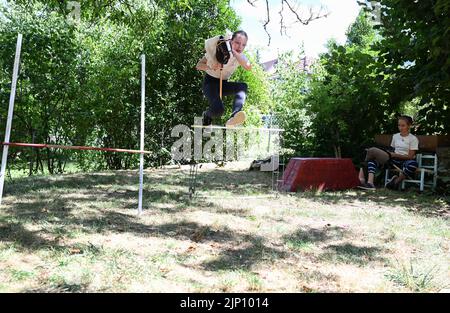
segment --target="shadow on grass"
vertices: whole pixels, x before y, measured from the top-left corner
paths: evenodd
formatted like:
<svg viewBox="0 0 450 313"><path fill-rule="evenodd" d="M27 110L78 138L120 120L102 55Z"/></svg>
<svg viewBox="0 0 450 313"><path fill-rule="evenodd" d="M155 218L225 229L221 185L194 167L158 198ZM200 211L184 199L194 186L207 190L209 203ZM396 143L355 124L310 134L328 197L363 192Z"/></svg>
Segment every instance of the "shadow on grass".
<svg viewBox="0 0 450 313"><path fill-rule="evenodd" d="M419 214L428 217L432 217L441 216L446 217L450 216L450 207L441 197L427 193L420 193L412 190L402 191L393 191L385 189L380 189L374 192L369 192L358 190L345 191L327 192L317 192L311 191L292 193L291 196L308 199L329 205L348 204L363 202L371 202L388 207L401 206L407 211Z"/></svg>
<svg viewBox="0 0 450 313"><path fill-rule="evenodd" d="M3 218L0 224L0 241L9 242L29 250L36 250L52 248L57 249L66 249L71 247L60 245L58 238L66 237L72 232L77 231L87 234L130 233L136 236L170 238L181 240L187 240L195 242L215 242L219 243L240 240L240 236L226 227L219 229L193 222L180 221L175 223L155 224L147 224L135 215L122 213L109 210L83 216L68 214L66 210L55 213L44 213L31 207L20 210L8 210L11 219ZM39 230L31 231L22 226L23 222L30 219L41 226ZM52 241L45 238L53 238Z"/></svg>
<svg viewBox="0 0 450 313"><path fill-rule="evenodd" d="M137 173L124 171L113 173L109 172L94 174L85 174L39 177L23 178L15 180L14 184L9 184L5 195L14 196L18 199L10 205L11 210L18 209L26 212L31 209L40 207L57 215L64 215L74 208L70 205L74 203L81 206L85 203L95 208L97 203L101 201L108 202L120 209L136 210L137 206L138 188ZM166 175L150 172L147 176L147 181L144 187L144 209L151 210L161 210L174 213L184 209L190 205L187 192L188 187L183 185L174 185L173 190L162 184L167 182L168 177L173 177L176 173L170 173ZM204 201L195 201L196 207L211 207L212 203ZM154 178L158 175L162 176L163 181ZM162 204L169 204L166 208ZM182 176L181 171L177 174Z"/></svg>
<svg viewBox="0 0 450 313"><path fill-rule="evenodd" d="M20 199L27 197L34 202L37 197L45 200L45 196L39 192L51 190L56 195L61 194L61 197L68 192L76 194L80 190L84 190L87 199L77 199L83 201L122 199L127 201L137 199L138 177L136 172L124 171L109 172L38 177L21 178L6 184L5 195L15 196ZM271 175L263 172L245 171L227 171L221 168L217 169L199 172L197 180L197 188L198 192L204 191L208 194L217 192L221 193L225 192L232 195L265 194L270 191L271 181ZM187 205L189 180L186 170L167 170L151 171L146 174L144 190L145 204L150 204L154 202L171 201L182 202ZM128 204L126 208L134 209L133 204ZM132 190L125 188L128 186L135 186ZM202 204L198 200L196 204Z"/></svg>
<svg viewBox="0 0 450 313"><path fill-rule="evenodd" d="M257 236L248 236L248 235L232 242L238 246L231 246L222 250L218 256L212 260L203 263L202 266L205 270L213 271L232 270L249 270L256 264L266 261L267 262L271 262L277 259L284 258L288 256L286 252L278 248L270 247L267 245L264 238Z"/></svg>
<svg viewBox="0 0 450 313"><path fill-rule="evenodd" d="M86 284L74 284L63 282L60 283L55 285L53 285L45 286L40 288L30 289L21 291L21 292L26 293L84 293L89 292L89 286Z"/></svg>
<svg viewBox="0 0 450 313"><path fill-rule="evenodd" d="M342 203L352 203L364 201L369 201L381 205L390 207L399 205L404 207L408 211L429 217L443 216L450 217L450 210L449 199L427 192L420 193L414 188L403 191L393 191L385 189L379 189L375 192L367 192L358 190L335 192L323 192L317 193L313 191L290 193L292 196L310 199L319 202L332 205ZM227 171L223 169L216 169L199 172L197 191L218 192L226 192L232 195L263 194L270 192L272 183L270 173L250 171Z"/></svg>
<svg viewBox="0 0 450 313"><path fill-rule="evenodd" d="M236 269L249 269L256 264L289 257L289 252L266 241L263 237L238 233L224 227L216 229L193 222L178 222L162 224L148 224L135 215L137 190L131 190L126 186L137 185L137 173L120 172L96 174L69 175L49 180L45 178L26 180L9 186L9 194L16 195L19 200L7 206L4 212L8 215L0 220L0 240L17 244L26 249L35 250L51 248L68 249L55 238L66 235L75 230L90 234L129 233L144 237L172 238L178 240L188 240L194 242L221 243L223 247L215 258L201 264L204 269L214 271ZM186 175L179 172L170 174L159 173L160 177L166 185L162 186L155 183L144 190L145 210L150 213L176 213L194 206L203 207L210 211L212 207L211 203L198 200L190 203L185 197L185 189L175 190L167 189L167 182L185 182ZM251 190L264 191L270 182L270 174L257 172L227 172L222 170L201 173L199 178L202 182L201 187L211 191L221 191L226 190L234 194L242 194ZM311 199L332 205L344 202L353 202L367 200L389 206L396 201L425 209L436 205L432 197L423 199L416 195L386 192L375 194L357 192L352 194L348 193L298 193L293 196ZM362 264L382 259L383 250L376 247L360 247L347 244L327 246L320 257L329 261ZM342 240L346 235L347 230L339 227L328 227L323 229L302 228L282 239L325 245L332 240ZM38 224L40 230L32 231L23 227L21 223L28 221ZM48 199L38 196L39 192L50 188L56 192ZM110 202L113 206L105 208L98 205L100 201ZM151 172L148 176L155 181L155 176ZM114 185L114 189L109 191L107 186ZM175 175L184 175L181 179ZM79 192L78 188L82 188L84 192ZM255 184L261 187L255 189ZM123 213L116 210L125 210Z"/></svg>
<svg viewBox="0 0 450 313"><path fill-rule="evenodd" d="M148 236L158 235L169 236L175 233L177 237L185 239L197 231L204 232L198 236L208 237L212 240L232 240L233 236L228 235L226 231L217 231L203 228L197 224L169 224L161 226L154 226L141 223L139 218L134 215L137 205L137 190L130 190L128 186L136 184L136 174L128 171L109 173L65 175L56 177L23 178L16 180L14 184L9 184L9 193L19 199L5 206L5 214L0 221L0 236L3 240L13 242L26 249L41 249L58 245L56 241L44 238L66 237L73 231L80 231L84 233L127 232ZM189 202L184 190L169 190L164 186L156 184L144 189L144 210L150 214L156 213L173 214L192 208L221 209L210 202L197 199ZM182 171L167 173L149 173L149 180L155 181L154 176L171 177L175 181L175 175L183 175ZM40 230L29 231L20 225L28 222L36 224ZM211 177L211 182L217 187L223 189L223 185L218 183ZM235 179L235 174L224 173L228 180ZM116 212L125 209L124 213ZM130 212L129 216L126 211Z"/></svg>
<svg viewBox="0 0 450 313"><path fill-rule="evenodd" d="M55 176L45 176L21 178L5 183L5 194L20 195L44 189L78 189L76 188L91 189L103 185L138 185L138 174L126 171L120 171L118 172L88 173L89 174L74 174Z"/></svg>
<svg viewBox="0 0 450 313"><path fill-rule="evenodd" d="M137 191L131 190L123 190L110 192L106 191L79 192L75 194L68 190L47 198L33 194L29 194L19 198L19 201L15 201L8 205L6 210L8 214L14 215L22 219L29 219L35 221L50 216L64 218L70 215L75 211L78 213L89 209L93 209L101 211L109 209L126 210L134 213L137 208ZM163 211L167 213L174 213L182 211L189 207L189 202L183 192L170 192L162 190L148 190L143 192L144 204L143 209L149 211ZM211 207L212 203L196 201L196 206L201 207Z"/></svg>
<svg viewBox="0 0 450 313"><path fill-rule="evenodd" d="M270 173L264 172L248 171L244 170L240 171L229 171L222 169L212 169L214 170L200 171L198 172L197 181L197 189L199 192L206 191L209 193L222 192L220 193L226 192L233 195L264 194L271 191L272 181L272 177Z"/></svg>
<svg viewBox="0 0 450 313"><path fill-rule="evenodd" d="M221 251L220 255L216 258L203 264L203 267L208 270L234 270L243 269L248 270L254 265L263 261L270 262L280 259L288 258L292 255L282 247L269 245L263 237L244 235L234 239L234 243L238 243L235 247L230 247ZM305 227L281 238L286 243L292 240L296 240L305 243L325 243L331 240L342 239L348 232L345 228L337 227L325 227L322 229Z"/></svg>
<svg viewBox="0 0 450 313"><path fill-rule="evenodd" d="M284 236L283 239L286 242L296 241L302 243L323 243L332 240L341 240L348 233L347 229L337 226L326 226L322 228L304 227L298 230L291 234Z"/></svg>
<svg viewBox="0 0 450 313"><path fill-rule="evenodd" d="M250 270L254 266L263 262L268 263L291 257L291 253L282 246L273 245L264 237L237 232L225 227L215 228L197 223L184 221L172 223L156 224L145 224L137 216L111 211L107 211L95 216L85 217L67 216L63 224L57 225L70 233L71 228L80 228L85 233L99 234L118 233L129 233L147 238L151 237L170 238L178 240L205 243L220 243L221 247L217 256L202 263L201 267L205 270L212 271L235 270ZM19 224L8 224L0 226L0 241L9 242L29 250L50 249L56 253L97 254L102 252L94 246L75 244L67 246L59 242L56 238L52 240L44 239L57 236L51 227L36 231L27 230ZM345 243L341 245L329 245L325 247L325 252L318 257L328 262L349 263L360 265L383 259L380 255L383 250L375 247L360 247ZM326 244L330 241L340 240L347 235L346 231L339 227L327 227L323 229L311 228L303 228L285 237L286 240L294 238L306 242ZM28 292L83 292L83 286L73 285L56 284L51 286L51 290L44 289L34 290Z"/></svg>
<svg viewBox="0 0 450 313"><path fill-rule="evenodd" d="M291 234L284 236L283 238L286 243L290 243L297 247L303 247L309 244L316 244L321 247L325 251L318 255L319 260L337 263L355 264L360 266L365 265L371 262L380 261L384 261L385 259L383 255L385 249L375 246L360 246L345 242L337 244L330 244L330 242L342 241L346 238L350 239L356 237L357 235L344 228L335 226L326 226L322 228L315 228L305 227Z"/></svg>
<svg viewBox="0 0 450 313"><path fill-rule="evenodd" d="M286 257L286 253L280 249L267 246L263 237L241 234L224 227L217 229L194 222L183 222L159 224L143 224L136 216L108 211L95 216L82 218L68 215L59 227L64 227L63 236L73 228L79 228L85 233L97 234L118 233L129 233L147 238L151 237L168 238L184 241L207 243L218 243L224 246L217 258L202 265L204 269L216 271L227 269L248 269L258 263ZM21 248L32 251L50 249L56 253L74 253L78 254L93 253L91 247L86 247L75 244L67 246L56 238L62 233L57 233L50 227L36 231L30 231L18 224L8 224L0 226L0 240L7 243L12 243ZM61 286L61 291L80 292L76 287ZM30 292L47 292L44 290L30 290ZM44 238L55 238L50 240Z"/></svg>
<svg viewBox="0 0 450 313"><path fill-rule="evenodd" d="M26 229L19 223L2 223L0 226L0 242L8 243L12 243L28 250L33 250L45 248L56 247L60 246L56 240L50 240L43 237L40 231L31 231Z"/></svg>
<svg viewBox="0 0 450 313"><path fill-rule="evenodd" d="M319 256L319 259L330 262L334 263L338 263L353 264L360 266L364 266L372 262L381 262L386 261L385 257L381 255L383 253L384 249L374 246L359 246L348 243L342 243L344 244L333 245L329 245L326 247L326 251Z"/></svg>
<svg viewBox="0 0 450 313"><path fill-rule="evenodd" d="M39 189L74 189L78 188L91 189L103 185L138 185L138 173L135 171L118 171L114 172L107 172L79 174L72 174L56 176L47 176L18 178L12 181L8 181L5 185L5 194L22 194ZM262 190L271 186L271 173L242 170L237 171L233 170L226 170L222 168L217 169L199 170L197 178L198 186L205 189L222 191L226 188L232 192L239 192L244 191L248 188L255 189L255 185L259 185ZM165 169L157 171L147 171L145 174L146 181L152 181L152 184L157 185L161 183L188 188L189 182L188 170L172 169Z"/></svg>
<svg viewBox="0 0 450 313"><path fill-rule="evenodd" d="M175 231L179 237L186 236L195 229L201 229L202 225L192 224L169 224L161 226L148 225L135 215L137 204L137 190L130 190L129 185L136 184L134 174L127 172L77 175L67 175L59 177L48 177L21 179L17 180L15 184L9 185L9 193L16 197L13 202L5 201L5 206L0 213L0 241L12 243L24 249L37 250L50 248L61 249L68 247L59 245L59 238L71 237L71 233L78 232L88 234L114 232L121 233L128 232L144 236L169 236ZM176 214L192 207L212 209L214 205L207 201L200 201L190 202L186 196L184 190L169 191L163 186L155 184L144 190L144 212L151 214ZM225 233L203 230L208 236L220 238L227 238ZM31 231L26 223L31 224Z"/></svg>

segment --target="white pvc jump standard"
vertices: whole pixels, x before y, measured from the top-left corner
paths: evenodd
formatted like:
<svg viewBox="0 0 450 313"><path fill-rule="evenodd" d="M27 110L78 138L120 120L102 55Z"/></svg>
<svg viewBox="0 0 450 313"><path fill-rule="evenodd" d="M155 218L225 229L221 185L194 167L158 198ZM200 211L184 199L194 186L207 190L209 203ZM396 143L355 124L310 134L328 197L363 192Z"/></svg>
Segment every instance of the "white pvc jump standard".
<svg viewBox="0 0 450 313"><path fill-rule="evenodd" d="M5 142L9 142L12 124L14 105L18 75L20 60L21 49L23 34L18 34L13 72L11 89L6 127L5 136ZM0 179L0 204L1 206L3 193L5 176L6 172L7 160L9 149L9 145L4 145L3 148L2 162L1 166Z"/></svg>
<svg viewBox="0 0 450 313"><path fill-rule="evenodd" d="M140 142L140 150L143 151L144 149L144 145L145 123L145 73L146 61L145 56L146 55L142 54L141 59L141 109ZM140 156L139 179L139 190L138 211L138 215L142 214L142 208L143 186L143 181L144 159L144 153L141 153Z"/></svg>
<svg viewBox="0 0 450 313"><path fill-rule="evenodd" d="M140 135L140 151L125 149L99 148L95 147L62 146L57 145L45 144L9 143L13 116L16 88L20 61L20 57L22 42L22 34L18 34L14 66L8 113L7 123L4 142L2 143L3 147L3 151L0 178L0 206L2 202L4 182L6 172L7 160L9 146L17 146L37 148L53 148L60 149L83 150L94 150L129 153L140 153L139 182L138 215L142 214L143 191L144 155L151 153L144 150L145 120L145 79L146 75L145 70L145 55L141 54L141 112Z"/></svg>

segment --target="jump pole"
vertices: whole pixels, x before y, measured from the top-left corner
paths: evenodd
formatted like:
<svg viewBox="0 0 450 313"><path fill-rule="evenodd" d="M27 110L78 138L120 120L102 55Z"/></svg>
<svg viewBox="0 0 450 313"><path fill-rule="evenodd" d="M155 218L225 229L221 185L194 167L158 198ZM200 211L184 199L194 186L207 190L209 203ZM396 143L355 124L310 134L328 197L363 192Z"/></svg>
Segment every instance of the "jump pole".
<svg viewBox="0 0 450 313"><path fill-rule="evenodd" d="M145 122L145 74L146 68L145 70L146 61L145 56L143 53L141 56L141 113L140 136L140 150L144 152L144 144ZM140 156L139 180L139 190L138 211L138 215L142 215L142 209L143 187L143 182L144 160L144 153L141 153Z"/></svg>
<svg viewBox="0 0 450 313"><path fill-rule="evenodd" d="M129 149L109 148L94 147L86 146L67 146L63 145L45 144L41 144L19 143L14 143L0 142L0 145L6 145L12 147L24 147L42 149L46 148L71 150L92 151L117 152L120 153L143 154L151 154L151 152L149 151L133 150Z"/></svg>
<svg viewBox="0 0 450 313"><path fill-rule="evenodd" d="M9 142L12 124L14 105L18 75L20 60L21 49L22 43L22 34L18 34L13 72L11 89L9 105L5 135L5 142ZM6 170L9 147L8 145L4 145L2 159L0 177L0 206L2 202L3 191Z"/></svg>

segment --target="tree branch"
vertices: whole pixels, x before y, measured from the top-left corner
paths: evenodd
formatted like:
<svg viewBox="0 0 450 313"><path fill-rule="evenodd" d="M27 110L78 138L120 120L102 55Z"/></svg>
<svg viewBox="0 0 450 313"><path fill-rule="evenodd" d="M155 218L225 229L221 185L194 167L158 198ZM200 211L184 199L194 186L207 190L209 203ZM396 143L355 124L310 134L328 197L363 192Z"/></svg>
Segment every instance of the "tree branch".
<svg viewBox="0 0 450 313"><path fill-rule="evenodd" d="M284 8L284 2L281 3L281 8L279 12L280 18L280 33L282 37L284 32L284 35L287 35L286 29L287 31L287 29L284 23L284 18L283 14Z"/></svg>
<svg viewBox="0 0 450 313"><path fill-rule="evenodd" d="M296 19L295 23L299 22L304 25L308 25L312 21L322 18L326 18L330 13L321 6L319 10L315 12L311 6L309 9L309 13L307 17L302 18L299 13L299 9L294 7L291 3L291 0L280 0L281 4L281 8L279 12L280 18L280 35L287 35L287 28L285 24L285 15L284 10L286 5L290 13L294 14ZM268 46L271 42L271 37L269 32L267 28L270 21L270 8L269 1L265 0L266 12L266 18L263 23L264 29L268 37ZM256 3L260 0L246 0L251 6L256 7Z"/></svg>
<svg viewBox="0 0 450 313"><path fill-rule="evenodd" d="M299 22L303 24L304 25L308 25L310 22L318 19L327 17L330 13L328 12L323 13L324 9L322 5L318 12L316 13L315 14L312 7L309 8L309 16L306 18L302 19L299 15L296 9L294 9L292 5L287 1L289 0L281 0L283 4L285 2L291 12L296 16L297 22Z"/></svg>
<svg viewBox="0 0 450 313"><path fill-rule="evenodd" d="M268 37L268 45L270 45L271 41L271 37L269 31L268 33L267 27L270 22L270 12L268 0L265 0L266 4L267 17L266 21L263 25L265 31Z"/></svg>

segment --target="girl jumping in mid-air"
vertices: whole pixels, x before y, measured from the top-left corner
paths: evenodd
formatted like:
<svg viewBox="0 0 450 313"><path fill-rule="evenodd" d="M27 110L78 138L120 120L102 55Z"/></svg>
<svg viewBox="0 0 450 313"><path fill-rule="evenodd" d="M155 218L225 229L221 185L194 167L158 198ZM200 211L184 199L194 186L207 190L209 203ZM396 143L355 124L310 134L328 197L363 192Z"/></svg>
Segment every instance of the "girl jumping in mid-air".
<svg viewBox="0 0 450 313"><path fill-rule="evenodd" d="M225 109L221 98L220 89L220 84L221 74L223 79L222 86L222 92L223 96L227 96L234 95L233 111L230 118L226 124L227 128L242 124L246 120L246 115L242 110L247 94L247 84L238 82L229 82L228 80L240 65L247 70L251 70L252 67L249 61L243 53L247 45L248 37L246 32L241 30L236 32L232 35L230 43L231 49L231 55L227 63L222 65L216 59L214 53L216 45L219 40L219 36L205 41L205 47L207 52L203 58L197 64L196 69L202 71L206 72L203 83L203 92L209 103L209 109L203 113L203 126L211 125L212 119L223 115Z"/></svg>
<svg viewBox="0 0 450 313"><path fill-rule="evenodd" d="M394 152L390 152L377 148L372 148L368 149L365 161L367 165L368 179L366 183L363 167L360 171L359 178L361 183L359 188L367 190L375 190L374 181L374 175L378 168L390 162L390 166L395 166L401 170L399 176L395 175L389 181L386 186L391 189L397 189L400 183L407 177L412 177L418 168L418 164L415 159L417 150L419 149L419 143L418 138L410 133L410 129L413 123L413 121L411 117L404 115L399 117L398 123L399 133L393 135L391 146L394 150Z"/></svg>

